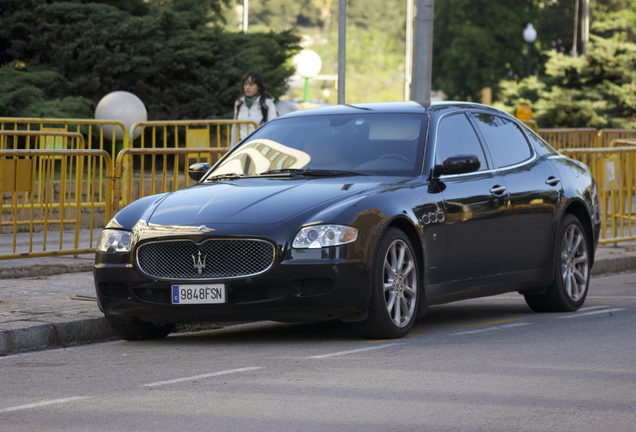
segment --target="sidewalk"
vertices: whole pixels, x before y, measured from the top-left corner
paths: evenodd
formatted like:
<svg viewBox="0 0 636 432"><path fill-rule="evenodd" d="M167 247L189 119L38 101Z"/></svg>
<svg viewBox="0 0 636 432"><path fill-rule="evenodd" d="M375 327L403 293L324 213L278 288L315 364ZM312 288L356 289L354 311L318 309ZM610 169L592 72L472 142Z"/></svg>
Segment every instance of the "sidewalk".
<svg viewBox="0 0 636 432"><path fill-rule="evenodd" d="M119 339L105 320L96 303L92 275L93 255L75 257L55 257L0 260L0 356L38 350L67 347L89 343ZM597 252L592 274L597 275L636 270L636 241L599 246Z"/></svg>
<svg viewBox="0 0 636 432"><path fill-rule="evenodd" d="M72 346L100 341L113 340L119 338L106 322L96 303L92 275L93 255L76 258L64 257L29 258L10 260L0 260L0 356L15 353Z"/></svg>

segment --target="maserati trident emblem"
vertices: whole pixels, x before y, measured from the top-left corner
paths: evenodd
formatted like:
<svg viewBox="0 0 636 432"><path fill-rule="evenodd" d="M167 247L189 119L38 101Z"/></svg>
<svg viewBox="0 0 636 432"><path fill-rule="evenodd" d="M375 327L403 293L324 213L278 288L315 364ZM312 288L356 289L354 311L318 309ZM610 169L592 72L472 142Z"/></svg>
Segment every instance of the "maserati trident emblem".
<svg viewBox="0 0 636 432"><path fill-rule="evenodd" d="M198 251L198 255L192 255L194 269L197 270L198 274L202 274L203 268L204 270L206 266L206 262L207 254L202 256L201 251Z"/></svg>

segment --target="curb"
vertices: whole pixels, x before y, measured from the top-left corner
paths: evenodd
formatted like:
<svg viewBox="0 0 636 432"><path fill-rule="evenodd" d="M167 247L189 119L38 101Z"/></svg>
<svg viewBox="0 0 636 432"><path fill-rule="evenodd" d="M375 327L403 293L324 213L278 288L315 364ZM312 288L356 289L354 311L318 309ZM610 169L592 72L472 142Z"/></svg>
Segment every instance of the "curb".
<svg viewBox="0 0 636 432"><path fill-rule="evenodd" d="M600 259L595 261L591 271L591 276L597 276L636 270L636 256L618 256L610 259Z"/></svg>
<svg viewBox="0 0 636 432"><path fill-rule="evenodd" d="M0 279L12 279L51 276L61 274L83 272L93 272L93 263L76 263L78 264L62 265L56 265L52 264L42 265L36 265L19 267L5 268L0 268Z"/></svg>
<svg viewBox="0 0 636 432"><path fill-rule="evenodd" d="M48 349L63 348L85 344L115 340L121 339L109 325L106 319L102 317L75 321L45 324L29 322L23 322L10 323L18 328L0 331L0 356Z"/></svg>

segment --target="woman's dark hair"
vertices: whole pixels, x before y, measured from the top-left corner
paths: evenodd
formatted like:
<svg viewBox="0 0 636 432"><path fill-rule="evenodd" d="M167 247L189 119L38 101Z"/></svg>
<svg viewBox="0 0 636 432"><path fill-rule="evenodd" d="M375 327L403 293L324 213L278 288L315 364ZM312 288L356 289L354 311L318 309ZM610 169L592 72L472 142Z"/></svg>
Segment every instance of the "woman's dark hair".
<svg viewBox="0 0 636 432"><path fill-rule="evenodd" d="M263 99L268 98L274 98L266 89L264 85L262 76L257 72L251 71L244 74L241 81L241 90L238 97L240 99L243 95L243 88L244 84L248 81L253 81L259 88L259 92Z"/></svg>

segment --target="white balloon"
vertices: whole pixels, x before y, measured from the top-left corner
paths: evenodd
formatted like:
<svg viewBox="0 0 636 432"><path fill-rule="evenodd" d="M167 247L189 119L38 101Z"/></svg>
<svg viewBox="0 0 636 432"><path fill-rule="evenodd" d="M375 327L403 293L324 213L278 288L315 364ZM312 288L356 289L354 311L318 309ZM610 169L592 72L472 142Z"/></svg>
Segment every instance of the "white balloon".
<svg viewBox="0 0 636 432"><path fill-rule="evenodd" d="M141 99L132 93L124 91L116 91L108 94L101 99L96 108L94 117L98 120L117 120L123 122L129 130L134 123L147 121L147 111ZM116 139L123 139L123 132L121 127L116 126ZM109 137L112 133L113 125L106 125L103 132ZM142 130L136 129L133 138L137 138L140 134Z"/></svg>

